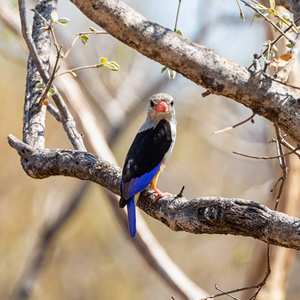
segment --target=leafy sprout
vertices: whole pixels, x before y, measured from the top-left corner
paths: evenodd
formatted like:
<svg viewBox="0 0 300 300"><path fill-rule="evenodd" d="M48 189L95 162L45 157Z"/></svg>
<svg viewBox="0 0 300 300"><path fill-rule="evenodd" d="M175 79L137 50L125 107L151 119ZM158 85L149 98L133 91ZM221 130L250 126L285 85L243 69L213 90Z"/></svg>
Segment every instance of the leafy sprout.
<svg viewBox="0 0 300 300"><path fill-rule="evenodd" d="M41 92L39 93L42 93L46 86L44 83L39 82L39 83L36 84L36 88ZM47 97L55 95L55 91L53 87L52 89L50 86L48 93L47 91Z"/></svg>
<svg viewBox="0 0 300 300"><path fill-rule="evenodd" d="M64 17L60 18L58 18L58 15L57 10L53 10L51 13L52 22L65 27L68 26L69 21L70 21L69 19Z"/></svg>
<svg viewBox="0 0 300 300"><path fill-rule="evenodd" d="M98 67L104 67L109 70L114 71L118 71L120 67L119 66L115 61L108 61L105 57L101 57L103 58L100 58L100 65L99 63Z"/></svg>

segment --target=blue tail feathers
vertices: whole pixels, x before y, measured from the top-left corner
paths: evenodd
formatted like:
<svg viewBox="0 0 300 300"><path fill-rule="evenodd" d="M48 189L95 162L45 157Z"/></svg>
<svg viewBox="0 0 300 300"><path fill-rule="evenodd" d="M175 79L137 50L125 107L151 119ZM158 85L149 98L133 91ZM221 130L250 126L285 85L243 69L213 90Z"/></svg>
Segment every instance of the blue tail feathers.
<svg viewBox="0 0 300 300"><path fill-rule="evenodd" d="M128 222L129 229L131 237L135 237L136 233L136 213L135 206L134 195L133 198L132 196L127 204Z"/></svg>

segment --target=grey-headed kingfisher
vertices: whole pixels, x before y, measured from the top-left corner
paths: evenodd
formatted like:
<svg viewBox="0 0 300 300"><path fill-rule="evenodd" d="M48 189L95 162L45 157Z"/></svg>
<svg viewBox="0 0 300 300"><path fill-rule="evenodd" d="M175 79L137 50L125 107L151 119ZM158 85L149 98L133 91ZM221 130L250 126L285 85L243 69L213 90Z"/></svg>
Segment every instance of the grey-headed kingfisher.
<svg viewBox="0 0 300 300"><path fill-rule="evenodd" d="M135 197L149 185L155 190L158 195L153 201L153 204L158 198L172 195L168 193L162 193L156 186L158 177L160 172L164 166L165 162L170 155L172 151L176 137L176 122L174 104L174 100L170 95L163 93L153 95L149 99L149 105L146 120L140 128L130 148L126 157L122 172L121 189L121 197L119 205L122 208L127 205L129 231L133 238L136 234L136 224Z"/></svg>

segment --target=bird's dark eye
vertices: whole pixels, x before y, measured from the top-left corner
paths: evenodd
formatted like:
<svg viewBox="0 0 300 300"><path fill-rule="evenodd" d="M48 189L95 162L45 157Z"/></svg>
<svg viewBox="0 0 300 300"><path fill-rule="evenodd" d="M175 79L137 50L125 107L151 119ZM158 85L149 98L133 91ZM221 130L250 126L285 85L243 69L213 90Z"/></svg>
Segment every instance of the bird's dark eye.
<svg viewBox="0 0 300 300"><path fill-rule="evenodd" d="M174 104L174 101L173 100L170 102L171 106L175 105Z"/></svg>
<svg viewBox="0 0 300 300"><path fill-rule="evenodd" d="M153 107L155 106L153 105L155 105L153 101L150 101L150 106Z"/></svg>

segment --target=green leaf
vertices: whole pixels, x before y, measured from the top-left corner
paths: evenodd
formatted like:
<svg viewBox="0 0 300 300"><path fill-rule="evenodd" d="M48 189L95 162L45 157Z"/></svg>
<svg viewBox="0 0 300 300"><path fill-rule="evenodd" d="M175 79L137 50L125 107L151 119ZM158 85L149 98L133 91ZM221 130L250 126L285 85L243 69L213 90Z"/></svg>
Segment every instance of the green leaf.
<svg viewBox="0 0 300 300"><path fill-rule="evenodd" d="M266 47L270 47L270 46L272 42L273 41L267 40L266 42L262 44L262 45ZM272 45L271 50L276 51L278 51L278 49L276 45Z"/></svg>
<svg viewBox="0 0 300 300"><path fill-rule="evenodd" d="M48 95L52 95L51 96L55 95L55 91L54 88L50 88L48 92Z"/></svg>
<svg viewBox="0 0 300 300"><path fill-rule="evenodd" d="M51 15L51 17L54 22L58 20L58 15L57 10L52 10Z"/></svg>
<svg viewBox="0 0 300 300"><path fill-rule="evenodd" d="M62 49L60 52L60 58L63 58L64 56L64 51Z"/></svg>
<svg viewBox="0 0 300 300"><path fill-rule="evenodd" d="M71 71L70 70L70 74L74 77L77 77L77 74L75 72Z"/></svg>
<svg viewBox="0 0 300 300"><path fill-rule="evenodd" d="M67 18L61 18L57 20L56 19L55 23L62 26L67 27L70 20Z"/></svg>
<svg viewBox="0 0 300 300"><path fill-rule="evenodd" d="M271 50L278 51L278 49L276 45L274 45L270 48L273 49Z"/></svg>
<svg viewBox="0 0 300 300"><path fill-rule="evenodd" d="M275 53L272 49L270 52L270 56L271 58L275 57Z"/></svg>
<svg viewBox="0 0 300 300"><path fill-rule="evenodd" d="M288 25L280 20L276 23L276 26L283 31L288 27ZM275 30L276 32L276 27Z"/></svg>
<svg viewBox="0 0 300 300"><path fill-rule="evenodd" d="M277 16L279 16L280 15L278 11L275 10L270 8L269 10L270 14Z"/></svg>
<svg viewBox="0 0 300 300"><path fill-rule="evenodd" d="M167 68L165 65L161 70L161 73L163 73Z"/></svg>
<svg viewBox="0 0 300 300"><path fill-rule="evenodd" d="M260 13L264 15L268 15L270 11L270 10L266 8L263 8L259 10Z"/></svg>
<svg viewBox="0 0 300 300"><path fill-rule="evenodd" d="M178 30L175 32L181 36L183 36L182 31L178 29Z"/></svg>
<svg viewBox="0 0 300 300"><path fill-rule="evenodd" d="M261 45L263 46L269 46L270 45L272 41L268 40Z"/></svg>
<svg viewBox="0 0 300 300"><path fill-rule="evenodd" d="M269 13L269 9L261 5L256 5L256 8L262 15L267 16ZM254 13L256 14L254 16L258 18L259 18L263 17L258 13Z"/></svg>
<svg viewBox="0 0 300 300"><path fill-rule="evenodd" d="M245 17L243 12L244 11L240 10L240 18L244 21L245 21Z"/></svg>
<svg viewBox="0 0 300 300"><path fill-rule="evenodd" d="M245 21L245 17L242 9L238 1L239 0L236 0L237 4L239 8L240 14L240 18L244 21Z"/></svg>
<svg viewBox="0 0 300 300"><path fill-rule="evenodd" d="M88 37L86 35L82 35L81 38L82 43L85 45L86 45L88 41Z"/></svg>
<svg viewBox="0 0 300 300"><path fill-rule="evenodd" d="M43 83L37 83L36 86L37 89L42 90L45 88L45 84Z"/></svg>
<svg viewBox="0 0 300 300"><path fill-rule="evenodd" d="M103 64L106 69L113 71L118 71L119 69L118 65L117 67L115 63L109 62L107 62Z"/></svg>
<svg viewBox="0 0 300 300"><path fill-rule="evenodd" d="M49 26L45 27L41 27L40 30L43 31L48 31L49 30Z"/></svg>
<svg viewBox="0 0 300 300"><path fill-rule="evenodd" d="M96 67L105 67L105 68L110 70L113 71L118 71L120 67L115 61L106 61L108 60L104 57L101 57L100 60L100 64Z"/></svg>
<svg viewBox="0 0 300 300"><path fill-rule="evenodd" d="M270 8L273 9L275 8L275 0L270 0Z"/></svg>
<svg viewBox="0 0 300 300"><path fill-rule="evenodd" d="M290 44L286 44L286 47L291 48L292 46L291 42Z"/></svg>
<svg viewBox="0 0 300 300"><path fill-rule="evenodd" d="M114 65L119 71L120 66L114 61L110 61L111 64Z"/></svg>
<svg viewBox="0 0 300 300"><path fill-rule="evenodd" d="M71 19L65 18L61 18L57 20L58 23L63 24L68 24L70 20Z"/></svg>
<svg viewBox="0 0 300 300"><path fill-rule="evenodd" d="M168 72L167 75L170 80L174 80L176 76L176 71L172 70L173 69L168 68Z"/></svg>
<svg viewBox="0 0 300 300"><path fill-rule="evenodd" d="M89 27L89 30L93 32L97 31L96 30L94 27Z"/></svg>
<svg viewBox="0 0 300 300"><path fill-rule="evenodd" d="M283 19L289 23L293 20L292 19L289 14L290 13L286 13L282 15Z"/></svg>

